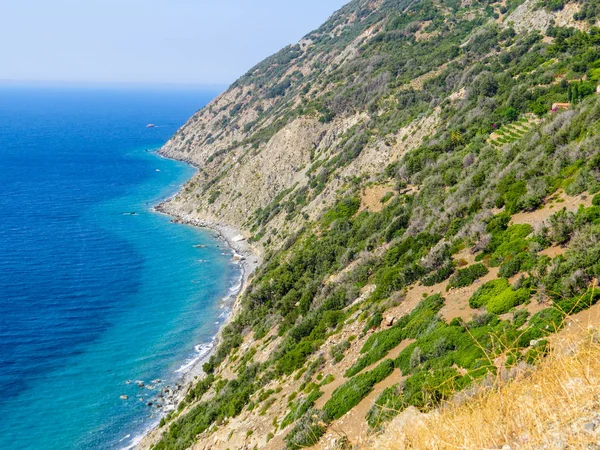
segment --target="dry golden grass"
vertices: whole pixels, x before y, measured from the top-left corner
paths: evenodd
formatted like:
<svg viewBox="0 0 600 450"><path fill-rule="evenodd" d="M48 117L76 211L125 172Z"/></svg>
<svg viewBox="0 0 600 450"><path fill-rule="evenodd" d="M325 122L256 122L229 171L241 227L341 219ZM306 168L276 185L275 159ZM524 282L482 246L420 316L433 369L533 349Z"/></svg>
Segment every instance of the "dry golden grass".
<svg viewBox="0 0 600 450"><path fill-rule="evenodd" d="M403 419L401 414L373 444L374 449L509 449L600 449L600 331L597 318L591 320L589 314L585 320L571 319L572 326L569 332L560 334L554 338L551 352L536 368L523 372L511 381L498 380L493 387L482 389L473 397L463 402L448 402L438 412L420 415L416 418Z"/></svg>

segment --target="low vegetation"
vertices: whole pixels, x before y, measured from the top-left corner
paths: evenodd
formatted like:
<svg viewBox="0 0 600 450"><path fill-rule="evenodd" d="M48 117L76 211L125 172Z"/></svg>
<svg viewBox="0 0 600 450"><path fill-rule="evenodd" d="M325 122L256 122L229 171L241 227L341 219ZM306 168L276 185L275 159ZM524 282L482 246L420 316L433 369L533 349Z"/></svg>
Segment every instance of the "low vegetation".
<svg viewBox="0 0 600 450"><path fill-rule="evenodd" d="M464 448L500 448L504 446L529 449L550 448L566 445L572 448L594 448L599 437L593 432L598 411L596 399L600 393L600 387L596 375L600 369L600 348L597 337L599 331L595 326L591 328L582 328L569 336L568 340L550 350L549 356L537 360L538 368L519 371L511 377L496 377L490 387L479 389L473 397L459 403L445 402L438 414L417 416L410 424L399 429L391 427L380 437L372 448L377 449L430 449L430 442L436 442L436 447L441 449ZM572 351L565 351L568 346Z"/></svg>

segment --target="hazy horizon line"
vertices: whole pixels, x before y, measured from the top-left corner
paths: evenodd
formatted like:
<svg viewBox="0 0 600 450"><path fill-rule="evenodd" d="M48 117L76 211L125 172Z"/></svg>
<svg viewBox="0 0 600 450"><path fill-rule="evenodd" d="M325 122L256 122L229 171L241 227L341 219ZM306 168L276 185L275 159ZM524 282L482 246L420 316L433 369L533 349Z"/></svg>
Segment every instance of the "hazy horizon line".
<svg viewBox="0 0 600 450"><path fill-rule="evenodd" d="M86 81L64 80L28 80L0 79L0 87L37 87L60 88L125 88L129 89L133 88L146 89L152 88L156 89L175 90L180 89L207 90L223 92L230 86L230 83L193 83L171 82L154 82L142 81L138 82L124 81Z"/></svg>

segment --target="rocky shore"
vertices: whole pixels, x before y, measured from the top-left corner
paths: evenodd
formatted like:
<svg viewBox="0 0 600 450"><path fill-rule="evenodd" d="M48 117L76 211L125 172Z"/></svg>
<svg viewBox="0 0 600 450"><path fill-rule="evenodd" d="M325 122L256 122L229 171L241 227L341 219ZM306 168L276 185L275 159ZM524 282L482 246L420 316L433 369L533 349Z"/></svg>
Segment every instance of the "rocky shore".
<svg viewBox="0 0 600 450"><path fill-rule="evenodd" d="M171 216L173 222L186 224L208 229L214 231L216 239L223 241L224 245L232 254L233 259L240 267L241 277L238 289L230 293L231 303L231 311L213 340L210 350L183 371L181 380L173 386L164 386L153 400L149 400L149 405L161 410L163 414L175 409L184 398L191 387L204 373L202 368L219 345L221 338L221 330L239 312L241 295L247 287L249 278L260 264L262 259L259 251L250 244L240 231L230 225L203 220L184 213L174 207L169 199L153 207L154 211ZM148 448L158 439L158 423L135 444L134 448Z"/></svg>

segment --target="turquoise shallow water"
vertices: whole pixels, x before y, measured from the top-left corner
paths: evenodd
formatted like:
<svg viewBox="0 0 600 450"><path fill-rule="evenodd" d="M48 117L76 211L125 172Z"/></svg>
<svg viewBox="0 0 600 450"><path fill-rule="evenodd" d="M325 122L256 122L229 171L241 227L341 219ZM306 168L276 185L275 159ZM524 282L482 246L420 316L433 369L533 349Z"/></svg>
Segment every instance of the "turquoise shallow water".
<svg viewBox="0 0 600 450"><path fill-rule="evenodd" d="M181 374L180 369L210 343L226 313L223 300L239 282L240 271L223 244L208 231L169 222L171 218L151 212L151 206L174 193L194 172L184 164L160 158L154 151L199 107L205 104L215 93L207 92L0 88L0 185L5 189L0 199L0 355L0 449L99 449L124 447L159 418L156 409L145 404L158 392L125 381L163 379L162 385L175 382ZM147 122L157 123L157 128L146 129Z"/></svg>

